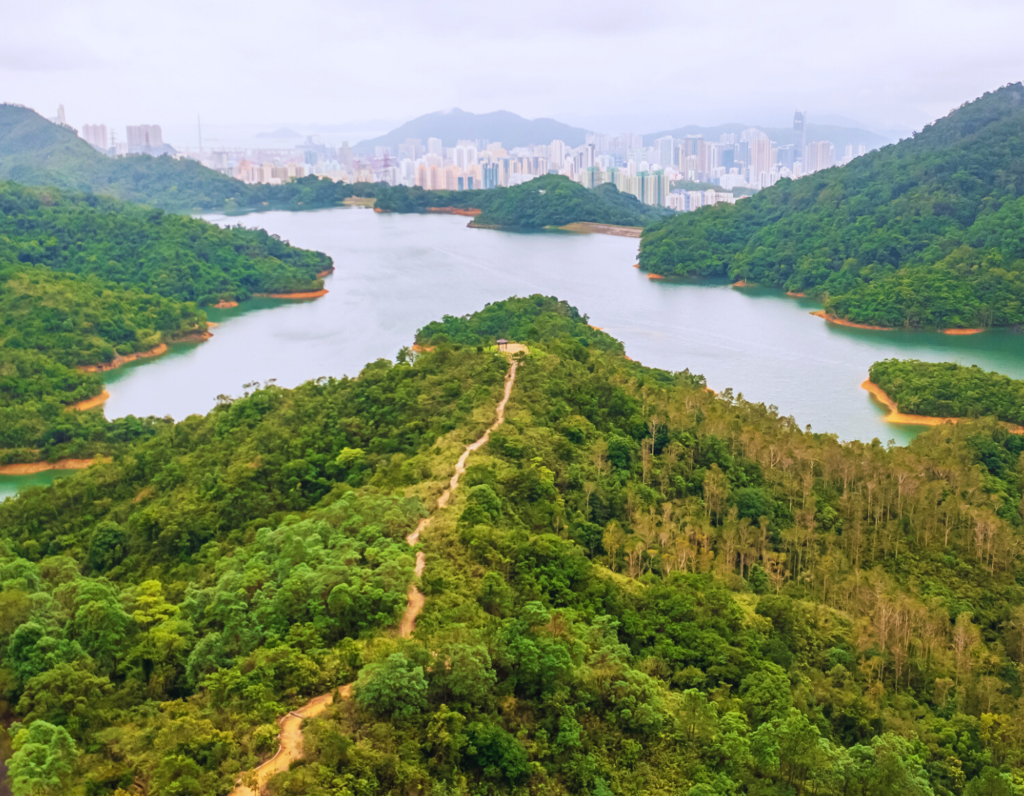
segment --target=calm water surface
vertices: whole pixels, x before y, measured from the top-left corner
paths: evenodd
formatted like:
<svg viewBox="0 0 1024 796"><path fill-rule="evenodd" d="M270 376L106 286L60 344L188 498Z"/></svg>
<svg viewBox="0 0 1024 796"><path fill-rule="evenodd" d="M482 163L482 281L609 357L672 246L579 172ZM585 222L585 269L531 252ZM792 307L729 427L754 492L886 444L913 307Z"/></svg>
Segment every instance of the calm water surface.
<svg viewBox="0 0 1024 796"><path fill-rule="evenodd" d="M624 342L628 355L649 366L702 373L715 391L730 387L749 400L774 404L803 425L847 439L908 441L922 429L886 424L881 408L859 387L873 361L891 357L962 362L1024 379L1024 337L1006 331L958 338L932 333L867 331L832 326L809 314L817 305L813 301L788 298L777 291L651 280L635 268L638 240L608 236L547 233L528 234L468 229L462 217L377 214L363 209L348 208L298 213L272 212L243 218L245 226L260 226L298 246L328 252L338 270L325 280L329 295L314 301L254 300L237 309L208 312L218 326L209 342L175 347L161 359L138 362L108 374L108 418L130 414L181 417L210 410L219 394L240 395L244 382L274 380L286 388L323 375L356 375L368 361L395 356L421 326L445 314L462 315L514 294L542 293L570 301L599 326ZM236 224L240 220L209 215L215 223Z"/></svg>

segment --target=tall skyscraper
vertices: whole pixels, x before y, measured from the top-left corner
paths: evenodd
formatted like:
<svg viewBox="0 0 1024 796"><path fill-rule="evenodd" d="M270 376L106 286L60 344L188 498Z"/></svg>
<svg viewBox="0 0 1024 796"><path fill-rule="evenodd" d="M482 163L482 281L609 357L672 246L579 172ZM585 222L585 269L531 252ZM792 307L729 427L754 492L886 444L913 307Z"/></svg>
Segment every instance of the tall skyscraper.
<svg viewBox="0 0 1024 796"><path fill-rule="evenodd" d="M806 145L805 116L804 112L800 110L796 110L794 115L793 130L793 144L795 152L795 159L799 160L803 158Z"/></svg>
<svg viewBox="0 0 1024 796"><path fill-rule="evenodd" d="M127 141L129 149L134 152L139 152L149 149L160 147L163 145L162 132L160 125L136 125L134 126L127 126L126 130L127 134Z"/></svg>
<svg viewBox="0 0 1024 796"><path fill-rule="evenodd" d="M432 154L440 156L443 156L443 144L441 139L432 137L427 139L427 150L428 154Z"/></svg>
<svg viewBox="0 0 1024 796"><path fill-rule="evenodd" d="M668 168L674 165L673 160L673 136L665 136L660 138L656 139L654 143L658 158L658 162L662 169Z"/></svg>
<svg viewBox="0 0 1024 796"><path fill-rule="evenodd" d="M96 148L106 152L109 146L108 139L108 133L106 125L100 124L95 125L89 124L83 126L82 136L86 142L90 144Z"/></svg>

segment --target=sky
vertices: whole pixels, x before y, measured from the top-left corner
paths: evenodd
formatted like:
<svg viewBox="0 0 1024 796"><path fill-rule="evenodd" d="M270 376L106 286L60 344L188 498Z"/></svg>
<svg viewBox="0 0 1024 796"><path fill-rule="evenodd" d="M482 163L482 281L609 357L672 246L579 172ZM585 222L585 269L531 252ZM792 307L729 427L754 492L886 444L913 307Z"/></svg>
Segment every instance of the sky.
<svg viewBox="0 0 1024 796"><path fill-rule="evenodd" d="M196 145L196 115L211 134L319 124L345 126L348 138L377 133L422 114L453 107L475 112L508 110L530 118L547 117L603 132L648 132L690 124L744 123L785 126L799 107L814 121L841 117L894 137L905 135L989 90L1024 79L1024 2L1017 0L864 0L845 2L781 0L646 0L635 4L606 0L527 0L498 4L464 0L202 0L149 3L119 0L0 2L0 101L22 103L52 117L63 103L69 124L104 123L123 132L125 124L158 123L175 146Z"/></svg>

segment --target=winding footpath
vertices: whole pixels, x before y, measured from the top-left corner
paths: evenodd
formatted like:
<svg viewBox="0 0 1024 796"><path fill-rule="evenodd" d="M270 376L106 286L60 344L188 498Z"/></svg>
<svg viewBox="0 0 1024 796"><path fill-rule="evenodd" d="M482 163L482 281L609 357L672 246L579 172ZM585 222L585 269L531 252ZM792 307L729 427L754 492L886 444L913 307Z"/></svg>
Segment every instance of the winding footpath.
<svg viewBox="0 0 1024 796"><path fill-rule="evenodd" d="M271 777L289 769L291 763L303 757L302 724L304 720L317 716L333 703L336 697L347 700L353 687L349 684L316 697L301 707L287 713L277 720L280 727L278 751L273 756L252 771L241 774L229 796L260 796ZM480 438L467 446L457 461L449 484L438 497L435 512L447 507L452 494L458 486L461 477L466 471L466 463L470 455L487 443L492 433L504 423L505 411L515 380L518 362L512 359L505 381L503 396L496 408L496 419ZM415 623L425 604L425 596L419 591L415 579L408 587L408 605L399 623L398 635L403 638L410 638L415 629ZM415 529L405 540L411 546L416 545L433 518L433 514L420 521ZM426 559L423 550L416 553L415 571L416 580L423 574ZM525 346L515 346L516 351L528 352Z"/></svg>

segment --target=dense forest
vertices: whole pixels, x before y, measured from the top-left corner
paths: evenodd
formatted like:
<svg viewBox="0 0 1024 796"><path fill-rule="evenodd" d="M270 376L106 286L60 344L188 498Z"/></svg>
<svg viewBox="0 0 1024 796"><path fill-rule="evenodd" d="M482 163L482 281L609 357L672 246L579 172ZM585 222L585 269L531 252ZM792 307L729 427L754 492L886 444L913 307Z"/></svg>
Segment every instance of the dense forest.
<svg viewBox="0 0 1024 796"><path fill-rule="evenodd" d="M225 228L200 220L93 195L65 193L50 189L31 189L9 182L0 184L0 258L40 265L62 272L93 275L127 285L135 285L162 296L205 304L215 303L218 299L244 300L256 293L281 293L317 290L323 286L316 274L332 267L328 256L294 247L261 229Z"/></svg>
<svg viewBox="0 0 1024 796"><path fill-rule="evenodd" d="M0 183L0 464L107 453L138 435L149 436L149 422L130 420L108 425L99 411L67 412L68 406L100 394L104 386L96 374L82 371L184 339L200 339L207 331L206 316L195 303L247 298L255 292L288 292L322 287L316 273L332 266L326 255L294 248L261 230L223 229L207 222L98 197Z"/></svg>
<svg viewBox="0 0 1024 796"><path fill-rule="evenodd" d="M613 184L607 184L589 189L562 175L545 175L514 187L472 191L428 191L400 186L378 190L376 204L378 209L399 212L423 212L432 207L474 208L483 211L473 223L511 228L538 228L584 222L629 226L642 226L673 214L665 208L645 205L632 195L619 192Z"/></svg>
<svg viewBox="0 0 1024 796"><path fill-rule="evenodd" d="M1024 382L995 372L985 371L976 365L966 366L948 362L938 363L909 360L890 359L873 363L870 370L870 380L882 388L890 398L896 402L901 412L939 417L955 417L974 418L990 416L1015 425L1024 425Z"/></svg>
<svg viewBox="0 0 1024 796"><path fill-rule="evenodd" d="M697 375L650 370L623 357L621 346L564 303L537 296L496 302L475 315L428 324L394 362L373 362L355 379L323 379L288 391L269 385L179 423L159 422L114 459L0 505L0 697L15 751L9 764L15 796L57 792L95 796L132 793L227 794L239 773L275 751L278 717L315 695L354 682L353 695L303 725L304 759L270 781L273 794L686 794L999 795L1021 793L1024 740L1024 585L1020 583L1024 440L991 421L936 427L905 448L838 442L729 392L714 397ZM491 422L508 363L491 345L498 335L526 344L504 423L470 459L461 485L414 549L401 539L434 505L463 448ZM426 551L426 608L411 639L394 636L417 550Z"/></svg>
<svg viewBox="0 0 1024 796"><path fill-rule="evenodd" d="M784 180L735 205L720 205L669 219L644 230L640 259L641 268L663 275L696 276L724 275L824 298L826 309L840 318L887 327L978 328L1024 325L1024 164L1018 144L1024 134L1024 86L1015 83L991 93L952 112L909 139L855 159L845 167L829 169L795 181Z"/></svg>

